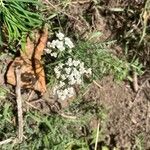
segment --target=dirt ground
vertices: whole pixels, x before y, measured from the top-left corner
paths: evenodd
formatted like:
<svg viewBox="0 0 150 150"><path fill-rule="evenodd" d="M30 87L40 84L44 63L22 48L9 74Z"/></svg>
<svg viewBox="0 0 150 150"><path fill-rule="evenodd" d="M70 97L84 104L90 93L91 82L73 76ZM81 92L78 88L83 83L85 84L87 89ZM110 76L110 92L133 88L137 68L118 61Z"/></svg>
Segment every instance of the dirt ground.
<svg viewBox="0 0 150 150"><path fill-rule="evenodd" d="M140 88L136 94L131 88L131 84L130 86L129 83L122 83L118 84L113 81L112 77L106 77L98 83L103 87L99 88L93 84L88 93L85 97L85 101L97 101L98 105L102 106L108 109L108 119L105 131L106 137L105 144L109 145L110 148L116 147L122 149L138 149L138 140L140 139L145 149L150 149L150 113L150 94L149 96L150 87L149 74L146 74L147 77L143 77L143 80L138 80L141 81ZM124 41L119 40L120 39L125 36L127 30L130 30L133 25L137 24L139 12L144 5L144 1L138 0L124 1L120 0L109 0L105 1L101 0L101 8L97 8L92 5L90 1L85 3L84 2L77 5L73 5L70 9L75 11L71 11L73 16L82 16L87 13L91 16L92 20L85 19L78 17L78 23L70 19L70 23L72 23L72 28L76 32L81 33L84 39L91 31L100 31L105 34L97 40L101 41L109 39L118 39L118 44L114 49L114 53L121 55L123 54L122 46ZM134 16L132 13L122 11L118 12L111 10L111 8L130 8L137 11ZM149 62L149 55L142 53L140 58L142 61L144 55L144 57L147 65ZM133 40L129 45L133 46L131 47L128 48L134 49L134 45ZM83 26L81 26L81 21L82 23Z"/></svg>
<svg viewBox="0 0 150 150"><path fill-rule="evenodd" d="M106 77L98 83L103 87L99 89L97 86L93 85L85 97L85 101L97 101L98 105L102 106L108 109L108 120L105 131L107 139L103 142L108 145L112 148L115 147L122 149L138 149L138 139L142 139L142 144L145 149L150 149L150 125L149 127L150 121L150 103L150 94L149 96L150 87L149 74L140 81L141 83L140 88L136 94L127 83L121 83L119 84L115 83L111 77ZM131 26L135 25L138 20L138 14L132 15L127 12L121 12L119 13L111 10L111 8L130 8L134 10L138 9L137 13L144 5L144 1L136 0L127 1L109 0L105 1L101 0L101 4L103 7L98 9L94 7L92 7L91 3L82 4L78 5L74 8L72 7L71 9L75 10L75 8L79 7L78 11L73 11L83 16L84 13L88 13L92 15L92 20L88 21L88 19L83 21L83 18L79 18L84 24L84 28L83 28L75 22L73 26L73 30L83 33L79 30L82 29L85 38L86 33L90 33L91 25L93 28L91 29L104 33L99 40L101 41L109 39L118 38L118 45L114 49L114 53L121 54L122 56L122 50L121 46L123 45L123 41L120 41L119 38L124 37L127 29L129 30ZM149 60L148 55L142 53L141 56L143 55L148 65ZM130 44L133 46L131 49L134 47L133 40Z"/></svg>
<svg viewBox="0 0 150 150"><path fill-rule="evenodd" d="M137 93L135 93L129 84L129 82L121 82L119 83L113 80L113 77L107 76L101 80L94 83L89 87L86 93L83 97L83 101L81 102L83 105L88 104L96 104L99 108L104 108L107 113L107 117L104 127L102 123L99 128L103 128L103 137L102 141L100 141L99 145L107 145L111 150L115 147L121 149L119 150L124 150L128 149L133 150L137 150L141 145L146 150L150 149L150 97L149 93L150 87L150 79L148 78L144 80L139 89ZM45 94L45 99L41 99L40 101L36 101L36 103L32 103L34 106L43 112L48 113L51 111L54 112L63 112L64 109L68 108L72 101L64 101L60 103L52 98L50 99L50 95ZM96 118L92 118L88 126L88 130L95 129L97 128L98 121ZM47 99L49 101L44 101ZM83 107L85 106L80 106ZM78 108L81 109L83 108Z"/></svg>
<svg viewBox="0 0 150 150"><path fill-rule="evenodd" d="M129 84L121 83L115 83L112 78L113 77L106 77L99 82L99 83L102 87L100 88L94 85L93 85L88 93L85 97L86 101L90 100L91 101L97 101L97 104L104 107L108 110L108 116L105 131L104 133L106 137L104 143L110 146L111 148L116 147L120 149L138 149L137 144L137 138L142 137L143 141L142 145L143 144L146 150L150 148L150 125L149 127L150 122L149 115L150 115L149 110L149 99L147 94L146 93L147 90L149 90L149 80L147 79L142 86L142 87L137 94L134 93L128 85Z"/></svg>

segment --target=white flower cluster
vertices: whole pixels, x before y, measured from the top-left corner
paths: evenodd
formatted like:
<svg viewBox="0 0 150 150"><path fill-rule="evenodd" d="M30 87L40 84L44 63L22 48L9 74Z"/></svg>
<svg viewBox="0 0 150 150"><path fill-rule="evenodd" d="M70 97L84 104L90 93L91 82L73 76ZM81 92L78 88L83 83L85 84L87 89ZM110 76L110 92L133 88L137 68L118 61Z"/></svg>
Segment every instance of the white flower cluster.
<svg viewBox="0 0 150 150"><path fill-rule="evenodd" d="M58 99L63 100L70 98L74 96L75 96L75 91L73 87L63 88L61 87L60 89L60 86L61 82L59 85L54 87L53 92L53 94L57 96Z"/></svg>
<svg viewBox="0 0 150 150"><path fill-rule="evenodd" d="M66 63L62 64L63 63L57 64L59 65L54 68L54 71L56 75L56 77L59 81L58 85L54 88L54 95L57 95L58 99L64 100L71 97L75 95L75 91L73 87L73 85L81 85L83 82L83 76L84 74L88 74L91 75L92 73L92 72L91 68L86 69L83 62L82 62L78 60L74 60L71 58L69 58Z"/></svg>
<svg viewBox="0 0 150 150"><path fill-rule="evenodd" d="M57 97L57 98L61 100L65 100L75 96L76 94L74 87L74 85L81 85L83 82L83 75L86 74L91 75L92 73L92 72L91 68L86 69L83 62L79 61L80 60L75 60L70 57L65 63L59 63L54 69L55 74L58 81L58 84L54 87L53 91L53 95ZM57 56L63 52L71 53L72 52L72 48L74 48L74 45L70 38L66 37L65 36L63 33L59 32L56 34L57 39L53 40L52 42L48 41L47 43L47 47L45 49L45 53L47 53L51 55L52 57L57 58L59 57Z"/></svg>
<svg viewBox="0 0 150 150"><path fill-rule="evenodd" d="M47 43L47 47L44 49L45 53L47 53L51 55L51 56L56 58L57 57L59 52L62 52L66 50L67 48L68 52L72 52L72 47L73 49L74 45L70 38L66 37L65 36L63 33L59 32L55 34L57 35L56 36L58 39L51 41L53 42L48 41Z"/></svg>

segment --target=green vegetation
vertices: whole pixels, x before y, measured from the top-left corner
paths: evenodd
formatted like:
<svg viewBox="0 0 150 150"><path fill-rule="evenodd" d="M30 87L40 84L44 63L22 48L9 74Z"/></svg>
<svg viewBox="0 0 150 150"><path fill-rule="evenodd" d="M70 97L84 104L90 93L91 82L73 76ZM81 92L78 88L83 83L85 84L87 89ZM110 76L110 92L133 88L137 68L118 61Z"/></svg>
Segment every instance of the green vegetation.
<svg viewBox="0 0 150 150"><path fill-rule="evenodd" d="M24 115L24 139L22 143L13 143L12 141L6 144L1 145L1 141L11 138L16 138L17 136L18 125L17 120L17 112L14 94L13 93L15 89L7 90L0 84L0 149L5 150L9 149L16 150L27 150L25 149L37 150L94 150L96 144L100 145L102 150L109 150L109 146L105 143L105 137L103 136L107 119L107 108L104 108L97 103L97 101L84 102L83 99L84 92L87 92L87 87L92 81L101 79L107 75L112 75L116 81L122 82L124 80L131 82L133 81L133 72L138 76L143 75L143 68L146 68L149 63L148 54L149 56L148 45L148 40L149 25L148 23L150 11L149 13L150 4L148 0L146 1L142 12L135 10L135 15L137 12L139 16L140 28L138 25L135 33L130 24L123 32L122 38L114 36L114 40L110 39L94 42L93 43L95 36L91 36L85 39L78 34L66 26L67 22L72 21L74 16L68 13L68 8L71 4L71 1L63 0L53 4L46 0L43 3L37 0L0 0L0 46L6 46L3 53L11 53L8 47L12 47L16 55L17 49L22 50L26 43L26 37L35 29L41 29L45 23L49 23L49 36L48 41L51 43L56 37L55 33L61 32L72 39L74 46L71 48L66 44L64 39L59 41L65 43L65 51L58 52L56 57L52 56L50 52L43 54L43 61L46 75L47 85L51 88L58 84L61 77L57 78L56 75L55 68L61 63L65 64L70 58L84 63L86 69L90 68L92 71L91 75L84 73L81 76L83 83L77 88L75 83L71 85L74 89L78 88L76 98L64 109L60 111L44 113L34 109L26 109L26 104L23 105ZM143 140L141 136L135 138L135 145L139 150L143 150ZM121 43L123 54L120 56L112 52L113 47ZM80 16L83 22L87 21L90 25L94 19L90 12L90 16ZM91 3L97 10L99 4L101 12L103 5L96 0L91 1ZM94 119L100 124L100 128L96 127L91 127L90 122ZM57 44L47 50L54 51L59 49ZM66 114L70 114L75 117L61 116L62 112ZM96 38L102 35L100 32L96 32ZM68 80L65 78L63 82L68 85ZM85 18L91 17L89 22ZM141 47L144 49L141 55ZM128 13L133 14L133 10ZM147 48L145 53L144 47ZM65 72L66 71L62 71L61 75ZM145 59L141 56L145 55ZM119 8L114 10L121 10ZM89 29L92 31L93 27ZM2 52L0 48L0 54Z"/></svg>
<svg viewBox="0 0 150 150"><path fill-rule="evenodd" d="M68 150L72 149L81 150L89 150L90 148L94 143L96 136L96 132L91 130L92 131L86 131L88 127L88 125L91 120L95 115L93 115L90 109L86 111L86 108L90 108L91 104L89 105L85 104L83 105L82 106L82 113L79 109L75 120L74 119L64 118L59 115L53 114L49 116L40 113L36 111L30 111L25 113L24 118L24 132L25 140L20 144L15 145L10 143L11 144L6 144L1 146L1 149L7 150L8 149L31 149L36 150L41 149L62 150L60 149ZM1 118L0 129L1 141L8 138L13 137L15 138L17 129L15 126L15 121L14 123L15 115L17 113L13 113L12 106L9 104L5 104L3 108L2 110L1 108L1 113L0 120ZM104 123L106 118L106 114L105 110L101 109L100 111L100 108L98 114L99 118L96 119L101 119L101 123L105 124ZM76 108L79 103L74 103L71 107L72 110ZM83 134L82 130L84 130Z"/></svg>
<svg viewBox="0 0 150 150"><path fill-rule="evenodd" d="M0 32L0 40L1 44L3 44L3 43L7 38L8 39L8 43L18 41L22 39L22 40L26 40L24 36L26 36L27 32L32 32L30 31L34 28L41 27L42 23L42 18L40 14L39 15L37 11L36 9L38 2L37 0L28 1L24 0L8 0L10 1L5 0L1 0L0 3L0 25L1 23ZM33 11L34 8L36 11ZM30 4L30 8L29 6ZM4 39L5 37L6 39Z"/></svg>
<svg viewBox="0 0 150 150"><path fill-rule="evenodd" d="M90 41L88 42L80 42L74 52L76 53L74 55L79 58L86 63L86 65L91 67L93 71L93 78L98 79L101 77L105 76L103 75L113 74L116 79L117 80L121 80L119 81L129 78L127 79L131 79L130 74L130 72L134 71L138 74L140 75L142 72L142 66L138 61L137 59L133 59L130 63L124 58L120 59L113 54L110 53L108 48L106 47L111 47L109 46L113 45L113 42L107 42L91 43Z"/></svg>

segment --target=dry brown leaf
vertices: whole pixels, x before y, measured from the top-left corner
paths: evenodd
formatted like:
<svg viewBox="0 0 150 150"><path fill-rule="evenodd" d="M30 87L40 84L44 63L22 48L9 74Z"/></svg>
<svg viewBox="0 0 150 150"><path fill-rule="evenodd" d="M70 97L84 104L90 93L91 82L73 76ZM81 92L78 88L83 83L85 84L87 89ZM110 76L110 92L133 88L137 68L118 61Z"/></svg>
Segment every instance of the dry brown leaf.
<svg viewBox="0 0 150 150"><path fill-rule="evenodd" d="M21 87L24 88L28 88L33 89L38 91L42 94L45 93L46 89L45 75L43 67L41 61L41 57L47 41L48 35L48 28L46 27L45 26L42 32L40 32L34 31L34 33L35 37L33 41L29 38L31 37L27 37L27 41L24 52L21 52L21 56L20 57L16 57L12 63L11 61L11 63L6 74L7 82L8 83L15 86L16 85L15 68L16 67L20 66L21 70Z"/></svg>
<svg viewBox="0 0 150 150"><path fill-rule="evenodd" d="M48 28L44 28L43 32L41 33L41 37L39 39L39 43L35 49L35 51L34 58L38 60L40 60L43 53L43 51L45 47L47 41L48 35Z"/></svg>

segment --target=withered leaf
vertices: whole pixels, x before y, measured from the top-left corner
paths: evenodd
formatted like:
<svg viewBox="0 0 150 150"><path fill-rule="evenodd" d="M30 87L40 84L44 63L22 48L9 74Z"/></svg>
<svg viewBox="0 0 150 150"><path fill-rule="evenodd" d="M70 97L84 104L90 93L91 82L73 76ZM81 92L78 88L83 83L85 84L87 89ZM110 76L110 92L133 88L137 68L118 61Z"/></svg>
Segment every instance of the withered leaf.
<svg viewBox="0 0 150 150"><path fill-rule="evenodd" d="M32 89L38 91L42 94L45 93L46 89L45 74L42 64L41 59L42 54L46 44L48 36L48 29L45 25L42 32L41 31L37 32L37 30L33 31L33 32L35 36L34 40L30 40L32 39L28 36L27 38L27 42L25 47L25 51L21 51L20 57L16 57L10 64L8 70L6 74L7 82L8 83L15 86L16 85L15 68L15 67L20 66L21 76L21 87L23 88L27 88Z"/></svg>

